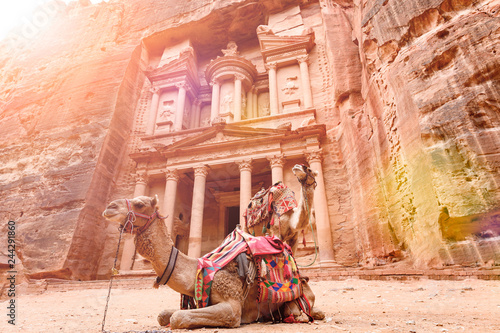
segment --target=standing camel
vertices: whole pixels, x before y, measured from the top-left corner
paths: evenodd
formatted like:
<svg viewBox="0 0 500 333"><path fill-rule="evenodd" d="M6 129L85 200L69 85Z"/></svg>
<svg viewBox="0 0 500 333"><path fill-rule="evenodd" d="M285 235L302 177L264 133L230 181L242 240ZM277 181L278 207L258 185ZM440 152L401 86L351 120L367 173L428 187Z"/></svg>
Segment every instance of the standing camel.
<svg viewBox="0 0 500 333"><path fill-rule="evenodd" d="M177 251L174 246L168 230L163 220L158 213L157 197L140 196L133 199L121 199L113 201L108 205L103 214L106 219L120 224L125 231L130 231L134 233L137 252L150 261L154 270L163 284L165 272L169 271L166 284L171 288L179 293L193 297L195 293L195 278L197 274L198 260ZM244 294L244 280L238 275L238 261L234 260L215 273L211 289L210 302L209 306L197 309L170 311L161 312L158 318L161 325L170 324L173 329L191 329L199 327L237 327L241 324L253 322L260 318L272 317L281 306L285 318L291 314L297 319L301 317L299 308L294 301L286 302L287 306L283 307L283 303L257 303L258 285L256 281L247 286L248 294ZM305 280L301 279L304 294L310 302L311 314L313 318L324 319L324 314L319 310L313 308L315 296ZM170 259L171 253L179 252L173 265Z"/></svg>
<svg viewBox="0 0 500 333"><path fill-rule="evenodd" d="M287 243L292 249L292 251L295 255L298 245L298 240L300 232L304 231L309 225L310 220L314 219L314 211L312 207L314 196L314 190L316 186L315 178L316 178L319 172L311 170L308 166L297 164L291 169L301 185L301 195L296 207L287 211L279 216L275 216L275 221L270 230L271 234L279 237L282 241ZM255 226L259 226L258 228L254 228L254 230L259 230L262 228L262 224L267 223L267 221L260 221ZM244 232L249 232L247 225L243 227Z"/></svg>

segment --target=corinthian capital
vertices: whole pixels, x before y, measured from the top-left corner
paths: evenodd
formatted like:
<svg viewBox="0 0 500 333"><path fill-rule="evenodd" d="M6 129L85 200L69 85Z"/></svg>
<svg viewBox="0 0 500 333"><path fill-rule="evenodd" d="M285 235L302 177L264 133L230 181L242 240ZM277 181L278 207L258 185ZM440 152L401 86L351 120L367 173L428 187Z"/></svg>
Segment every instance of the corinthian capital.
<svg viewBox="0 0 500 333"><path fill-rule="evenodd" d="M267 63L265 66L265 68L268 70L272 70L270 69L276 70L277 68L277 63L275 62L269 62L271 63Z"/></svg>
<svg viewBox="0 0 500 333"><path fill-rule="evenodd" d="M148 176L146 171L138 171L134 176L136 183L148 184Z"/></svg>
<svg viewBox="0 0 500 333"><path fill-rule="evenodd" d="M168 169L164 170L167 182L169 180L173 180L177 182L178 182L179 178L179 175L177 170L175 169Z"/></svg>
<svg viewBox="0 0 500 333"><path fill-rule="evenodd" d="M208 174L208 167L204 165L200 165L200 166L194 168L194 176L197 177L201 176L202 177L206 177Z"/></svg>
<svg viewBox="0 0 500 333"><path fill-rule="evenodd" d="M217 78L212 78L210 82L209 81L209 85L213 87L215 85L220 85L220 80Z"/></svg>
<svg viewBox="0 0 500 333"><path fill-rule="evenodd" d="M235 76L235 80L243 81L245 78L245 76L241 74L237 73L233 76Z"/></svg>
<svg viewBox="0 0 500 333"><path fill-rule="evenodd" d="M252 171L252 160L250 159L251 160L246 160L239 162L238 163L239 168L240 172L245 171Z"/></svg>
<svg viewBox="0 0 500 333"><path fill-rule="evenodd" d="M309 59L309 55L303 55L305 56L301 56L297 57L297 60L299 64L304 62L307 63Z"/></svg>
<svg viewBox="0 0 500 333"><path fill-rule="evenodd" d="M190 86L185 82L179 82L181 83L176 83L175 86L179 89L183 88L184 90L188 91L190 90Z"/></svg>
<svg viewBox="0 0 500 333"><path fill-rule="evenodd" d="M320 162L321 164L322 158L322 149L317 149L317 150L305 152L306 159L309 164L316 162Z"/></svg>
<svg viewBox="0 0 500 333"><path fill-rule="evenodd" d="M267 158L270 163L271 168L278 167L283 167L285 163L284 153L279 155L276 155L267 157Z"/></svg>

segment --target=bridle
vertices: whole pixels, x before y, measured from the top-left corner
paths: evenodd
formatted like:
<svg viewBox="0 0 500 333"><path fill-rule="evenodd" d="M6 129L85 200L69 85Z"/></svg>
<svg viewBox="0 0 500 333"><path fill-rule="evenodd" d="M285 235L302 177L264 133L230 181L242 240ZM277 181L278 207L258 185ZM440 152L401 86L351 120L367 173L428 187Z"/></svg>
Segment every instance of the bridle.
<svg viewBox="0 0 500 333"><path fill-rule="evenodd" d="M124 232L129 232L132 234L134 233L134 229L136 228L135 232L138 236L145 231L152 223L156 218L164 219L167 217L162 217L157 210L151 215L148 215L136 212L132 210L132 206L129 199L125 199L127 206L128 211L127 216L125 222L122 227ZM147 219L146 224L140 227L135 227L134 223L137 217L141 217Z"/></svg>
<svg viewBox="0 0 500 333"><path fill-rule="evenodd" d="M141 217L147 219L147 221L145 225L136 229L136 235L142 234L152 223L156 218L165 219L166 217L161 217L157 210L150 216L142 213L138 213L132 210L132 206L129 199L125 199L127 206L128 211L127 215L126 220L123 226L123 231L127 232L134 233L134 223L137 217ZM173 246L170 254L169 261L161 277L159 275L156 279L154 285L156 288L160 285L166 284L169 280L175 267L176 262L179 251Z"/></svg>
<svg viewBox="0 0 500 333"><path fill-rule="evenodd" d="M310 173L308 170L307 172L308 168L306 165L302 164L301 165L306 174L306 177L302 180L299 179L299 181L302 185L303 186L310 186L314 185L314 189L317 185L317 183L314 177L310 175ZM307 183L307 182L310 177L313 181L312 183Z"/></svg>
<svg viewBox="0 0 500 333"><path fill-rule="evenodd" d="M133 235L135 226L136 216L146 218L147 222L144 226L136 228L136 235L142 234L152 223L156 218L165 219L166 217L160 216L157 210L150 216L140 213L134 212L129 199L125 199L128 211L124 224L119 227L120 233L111 276L109 285L108 292L101 329L104 333L105 322L111 293L113 278L119 272L116 268L120 247L123 232L129 232ZM154 285L156 286L166 284L169 280L175 267L175 265L179 251L174 247L172 247L169 262L161 277L157 277Z"/></svg>

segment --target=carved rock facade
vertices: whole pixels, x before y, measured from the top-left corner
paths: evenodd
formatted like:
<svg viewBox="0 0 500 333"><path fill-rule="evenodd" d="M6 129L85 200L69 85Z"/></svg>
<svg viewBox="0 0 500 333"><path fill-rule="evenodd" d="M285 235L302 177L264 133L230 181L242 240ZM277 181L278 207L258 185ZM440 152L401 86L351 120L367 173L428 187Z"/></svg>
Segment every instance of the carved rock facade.
<svg viewBox="0 0 500 333"><path fill-rule="evenodd" d="M119 1L89 5L82 2L59 8L49 24L35 39L4 39L0 59L0 116L1 134L0 196L2 221L17 219L17 253L26 277L87 279L108 276L119 232L99 215L108 200L140 194L160 194L163 209L172 211L167 221L181 250L198 254L215 247L239 218L238 207L254 192L280 178L299 194L300 190L290 168L296 163L312 163L321 169L323 192L315 197L317 227L322 230L319 244L322 264L367 265L388 263L402 258L422 267L499 264L500 101L499 41L500 1L462 0L388 1L377 0L279 1ZM145 267L129 248L120 255L129 268ZM1 257L0 268L7 267Z"/></svg>

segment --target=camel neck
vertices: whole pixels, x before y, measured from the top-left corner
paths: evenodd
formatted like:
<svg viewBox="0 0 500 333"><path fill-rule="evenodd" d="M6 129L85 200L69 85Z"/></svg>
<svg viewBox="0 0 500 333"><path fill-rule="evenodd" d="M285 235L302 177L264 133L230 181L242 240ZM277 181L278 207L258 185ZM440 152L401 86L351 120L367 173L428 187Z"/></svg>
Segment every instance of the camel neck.
<svg viewBox="0 0 500 333"><path fill-rule="evenodd" d="M161 276L168 264L171 252L174 244L163 221L158 219L152 223L150 227L142 233L135 237L135 241L137 252L150 261L157 276ZM192 296L194 295L194 288L197 265L197 260L189 257L183 253L179 253L176 264L169 281L167 285L178 292Z"/></svg>
<svg viewBox="0 0 500 333"><path fill-rule="evenodd" d="M311 186L301 186L301 195L300 199L298 203L298 207L300 208L300 216L298 222L297 228L303 228L309 224L310 214L312 214L312 209L314 197L314 188Z"/></svg>

